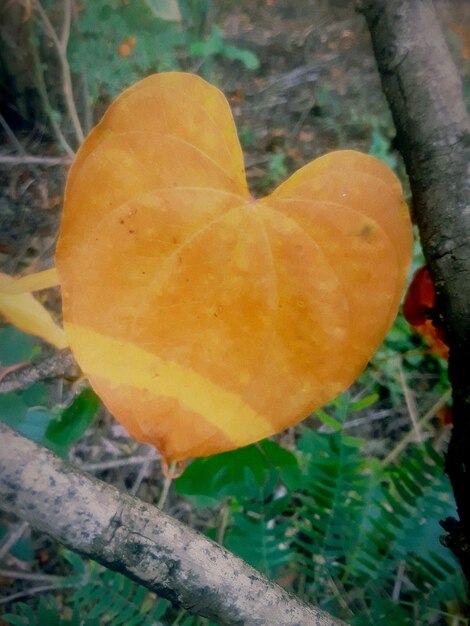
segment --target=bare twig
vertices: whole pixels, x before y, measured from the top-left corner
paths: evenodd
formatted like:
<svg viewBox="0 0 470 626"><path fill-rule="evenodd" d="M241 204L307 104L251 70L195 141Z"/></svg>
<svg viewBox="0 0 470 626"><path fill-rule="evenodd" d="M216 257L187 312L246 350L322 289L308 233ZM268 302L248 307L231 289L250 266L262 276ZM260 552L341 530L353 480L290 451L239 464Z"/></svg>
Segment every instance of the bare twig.
<svg viewBox="0 0 470 626"><path fill-rule="evenodd" d="M171 485L173 481L173 473L175 470L177 465L176 462L170 464L168 473L164 473L164 480L162 488L159 499L157 503L157 507L161 510L164 510L165 504L168 497Z"/></svg>
<svg viewBox="0 0 470 626"><path fill-rule="evenodd" d="M46 85L44 78L42 66L39 57L35 41L31 35L30 40L31 53L33 61L33 68L36 80L36 84L42 105L51 125L57 139L60 145L67 154L73 159L75 155L74 151L65 137L57 121L51 104L49 98Z"/></svg>
<svg viewBox="0 0 470 626"><path fill-rule="evenodd" d="M22 521L17 524L12 530L10 530L0 543L0 562L4 557L22 536L29 526L27 522Z"/></svg>
<svg viewBox="0 0 470 626"><path fill-rule="evenodd" d="M217 530L217 534L216 539L219 544L223 545L224 540L230 514L230 510L229 499L225 499L221 509L219 513L220 521Z"/></svg>
<svg viewBox="0 0 470 626"><path fill-rule="evenodd" d="M400 383L402 387L409 416L415 433L416 439L420 444L423 440L423 436L418 422L416 402L407 383L402 363L401 355L398 355L398 372Z"/></svg>
<svg viewBox="0 0 470 626"><path fill-rule="evenodd" d="M141 484L147 473L151 464L158 458L155 449L151 449L150 453L144 458L146 459L142 464L136 479L130 490L130 495L136 496Z"/></svg>
<svg viewBox="0 0 470 626"><path fill-rule="evenodd" d="M9 165L13 166L18 165L39 165L47 167L60 165L67 166L71 164L73 157L52 157L38 156L26 154L19 156L14 156L0 155L0 165Z"/></svg>
<svg viewBox="0 0 470 626"><path fill-rule="evenodd" d="M64 584L54 584L52 585L45 585L34 587L0 598L0 605L5 604L16 601L22 598L34 595L40 593L44 593L48 591L53 591L58 589L68 587L72 585Z"/></svg>
<svg viewBox="0 0 470 626"><path fill-rule="evenodd" d="M25 150L23 146L19 141L2 115L0 113L0 124L4 130L8 138L13 145L21 154L25 155Z"/></svg>
<svg viewBox="0 0 470 626"><path fill-rule="evenodd" d="M342 623L315 607L309 606L266 579L253 568L214 542L170 517L158 509L83 473L49 451L0 424L0 438L2 449L0 457L0 508L18 515L72 549L128 576L140 584L197 614L207 617L221 624L294 626L300 624L307 626L337 626Z"/></svg>
<svg viewBox="0 0 470 626"><path fill-rule="evenodd" d="M35 6L41 18L44 30L48 36L52 39L58 55L62 71L62 79L64 96L67 108L75 133L78 143L81 144L84 139L84 135L74 101L70 67L67 58L67 47L70 30L71 14L71 4L70 0L64 0L63 4L64 8L64 20L62 38L59 39L55 30L51 23L47 14L39 0L35 0Z"/></svg>
<svg viewBox="0 0 470 626"><path fill-rule="evenodd" d="M114 469L130 465L148 465L157 460L157 457L152 458L148 455L142 456L143 455L114 459L112 459L105 461L93 463L87 463L80 465L81 469L88 472L96 472L110 469Z"/></svg>
<svg viewBox="0 0 470 626"><path fill-rule="evenodd" d="M404 560L400 560L398 567L397 574L392 594L392 599L396 604L399 600L401 591L403 585L405 572L406 568L406 563Z"/></svg>
<svg viewBox="0 0 470 626"><path fill-rule="evenodd" d="M65 349L52 356L37 363L32 363L8 373L4 377L0 382L0 394L15 391L26 388L39 381L52 378L63 376L69 368L76 366L75 362L70 350Z"/></svg>
<svg viewBox="0 0 470 626"><path fill-rule="evenodd" d="M383 468L393 462L406 448L411 443L416 440L416 433L415 429L412 429L399 441L387 456L381 463ZM440 409L447 404L451 396L451 391L449 388L424 415L417 423L420 433L424 428L437 414Z"/></svg>
<svg viewBox="0 0 470 626"><path fill-rule="evenodd" d="M13 579L35 581L50 582L54 582L63 581L63 577L56 575L51 575L25 572L5 569L0 568L0 576Z"/></svg>
<svg viewBox="0 0 470 626"><path fill-rule="evenodd" d="M71 23L72 11L72 4L71 0L63 0L64 11L63 20L62 31L60 39L60 43L63 51L66 52L70 34Z"/></svg>

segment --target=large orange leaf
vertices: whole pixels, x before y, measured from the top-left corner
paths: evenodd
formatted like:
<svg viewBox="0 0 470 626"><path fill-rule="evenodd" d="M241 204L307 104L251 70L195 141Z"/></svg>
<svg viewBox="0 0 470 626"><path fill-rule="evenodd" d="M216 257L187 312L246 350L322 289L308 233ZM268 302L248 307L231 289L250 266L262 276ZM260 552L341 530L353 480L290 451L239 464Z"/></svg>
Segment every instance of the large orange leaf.
<svg viewBox="0 0 470 626"><path fill-rule="evenodd" d="M397 312L411 256L411 227L398 180L388 168L375 158L351 151L334 152L304 167L266 199L254 200L247 189L242 155L230 109L222 93L195 75L170 73L151 76L120 95L82 146L70 172L56 260L63 294L65 329L76 359L109 409L137 439L154 444L168 461L210 454L248 444L295 423L348 387L363 369L390 326Z"/></svg>

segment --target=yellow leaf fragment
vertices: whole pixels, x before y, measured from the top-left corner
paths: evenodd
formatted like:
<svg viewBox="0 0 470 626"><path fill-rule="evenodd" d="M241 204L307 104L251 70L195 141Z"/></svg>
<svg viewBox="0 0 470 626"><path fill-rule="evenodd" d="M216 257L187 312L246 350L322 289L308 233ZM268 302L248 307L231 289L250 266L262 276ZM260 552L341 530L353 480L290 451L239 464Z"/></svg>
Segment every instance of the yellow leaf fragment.
<svg viewBox="0 0 470 626"><path fill-rule="evenodd" d="M12 295L24 293L29 293L40 290L58 286L59 284L59 280L56 268L54 267L47 270L23 276L18 278L2 275L0 277L0 293Z"/></svg>
<svg viewBox="0 0 470 626"><path fill-rule="evenodd" d="M67 347L68 343L64 332L53 320L49 312L28 291L49 287L56 284L55 271L48 271L16 279L4 274L0 274L0 316L1 316L24 332L38 336L60 349Z"/></svg>

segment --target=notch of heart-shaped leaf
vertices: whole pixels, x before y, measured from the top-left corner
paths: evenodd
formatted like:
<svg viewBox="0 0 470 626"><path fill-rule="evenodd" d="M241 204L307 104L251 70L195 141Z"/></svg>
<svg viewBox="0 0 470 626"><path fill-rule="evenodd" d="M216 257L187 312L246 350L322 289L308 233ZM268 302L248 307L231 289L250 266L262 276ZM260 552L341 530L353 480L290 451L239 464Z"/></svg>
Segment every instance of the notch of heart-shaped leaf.
<svg viewBox="0 0 470 626"><path fill-rule="evenodd" d="M222 93L198 77L180 72L151 76L128 89L112 105L80 149L69 175L56 262L62 288L65 330L73 352L92 385L116 418L139 440L154 444L168 461L206 455L242 446L281 430L298 421L348 387L365 366L396 316L411 256L411 227L398 180L384 164L372 157L351 151L334 152L306 165L268 197L255 201L248 192L240 146L230 109Z"/></svg>

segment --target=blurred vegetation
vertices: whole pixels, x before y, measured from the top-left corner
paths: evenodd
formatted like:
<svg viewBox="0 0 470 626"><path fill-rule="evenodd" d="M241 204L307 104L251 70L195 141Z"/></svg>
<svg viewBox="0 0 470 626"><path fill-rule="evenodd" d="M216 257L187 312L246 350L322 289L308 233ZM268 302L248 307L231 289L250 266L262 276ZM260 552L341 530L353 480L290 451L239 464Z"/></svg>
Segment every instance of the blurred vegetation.
<svg viewBox="0 0 470 626"><path fill-rule="evenodd" d="M277 437L243 449L194 461L171 486L149 468L156 458L141 456L142 447L128 439L102 408L84 381L62 381L60 390L39 382L23 392L0 395L0 419L21 433L108 480L160 506L222 544L290 590L353 625L384 624L388 626L463 624L464 582L454 556L441 546L439 521L456 513L451 490L443 469L443 452L448 434L449 398L446 363L435 357L400 316L364 374L348 392L298 426ZM216 82L224 65L255 76L272 101L270 112L283 103L277 82L269 82L270 62L252 46L235 45L213 19L214 5L208 0L84 0L80 2L33 0L22 5L22 19L35 93L39 94L39 115L47 125L56 150L71 155L114 96L130 84L152 72L171 70L195 71ZM16 540L6 556L18 567L43 572L51 583L42 590L12 582L4 621L13 625L124 626L152 624L197 626L211 622L190 615L121 576L32 534ZM301 76L313 98L300 96L287 115L296 132L279 129L268 138L245 119L240 128L241 141L248 154L248 174L259 193L269 191L292 170L312 147L313 134L318 131L320 147L359 147L382 159L404 179L403 166L393 146L394 130L387 110L367 107L366 98L344 105L339 94L345 72L333 67L312 82ZM0 328L0 367L40 358L45 351L35 340L10 327ZM246 94L238 94L234 84L231 104L242 107ZM8 520L0 519L0 539L8 534ZM139 459L135 468L118 463L127 457ZM423 262L417 243L414 269Z"/></svg>
<svg viewBox="0 0 470 626"><path fill-rule="evenodd" d="M226 42L219 27L210 23L208 19L211 7L211 0L83 0L79 3L68 0L31 0L23 5L22 13L18 13L18 6L5 11L4 21L23 22L20 32L24 45L27 62L32 64L30 71L31 86L39 93L39 108L47 119L60 148L69 154L78 146L95 121L94 112L98 113L125 88L150 73L173 70L197 72L204 76L210 76L216 58L225 58L239 62L247 69L256 69L260 64L255 54ZM5 65L0 75L17 74L16 67L4 52L0 57L0 66ZM16 107L22 109L20 97Z"/></svg>

